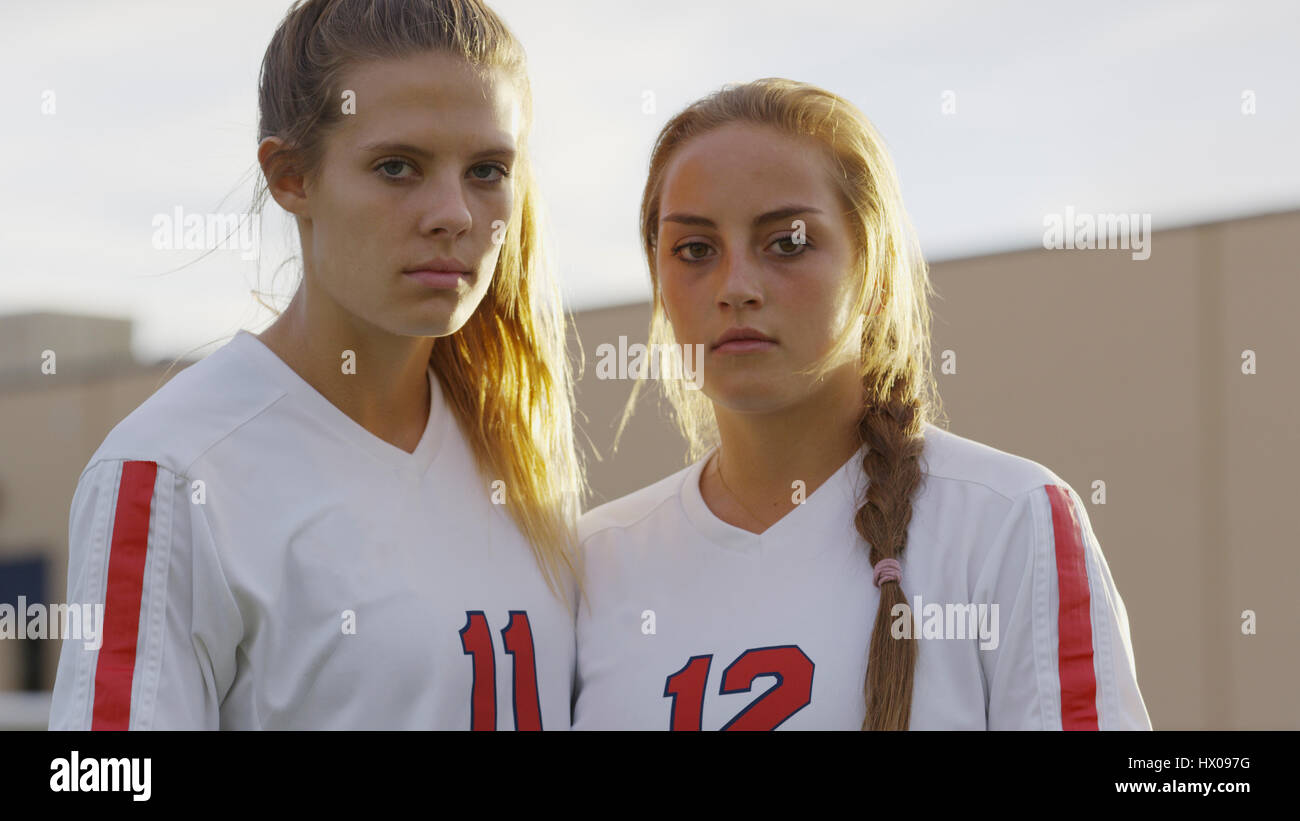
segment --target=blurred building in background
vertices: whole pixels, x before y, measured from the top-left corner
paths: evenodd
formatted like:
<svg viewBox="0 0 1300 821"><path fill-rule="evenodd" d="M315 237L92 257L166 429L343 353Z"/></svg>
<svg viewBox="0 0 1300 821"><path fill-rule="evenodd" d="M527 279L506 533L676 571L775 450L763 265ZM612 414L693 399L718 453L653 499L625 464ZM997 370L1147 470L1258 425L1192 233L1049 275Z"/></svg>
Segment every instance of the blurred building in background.
<svg viewBox="0 0 1300 821"><path fill-rule="evenodd" d="M1292 315L1300 295L1292 238L1300 233L1300 211L1154 232L1149 259L1135 260L1129 250L1054 251L1035 249L935 264L933 351L942 399L952 432L1046 465L1081 495L1129 615L1140 686L1156 729L1299 729L1300 613L1293 590L1300 566L1289 516L1300 444L1300 426L1295 419L1300 332ZM59 602L66 592L68 510L80 471L109 430L187 362L135 363L127 321L55 314L0 316L0 602ZM654 384L646 385L616 453L610 447L633 382L595 377L599 346L647 342L649 305L633 304L576 313L577 338L587 365L578 386L579 438L595 494L591 506L626 494L685 466L685 447ZM0 726L44 726L59 648L58 641L0 640ZM55 373L43 372L48 350L57 354Z"/></svg>
<svg viewBox="0 0 1300 821"><path fill-rule="evenodd" d="M189 361L140 363L131 354L131 323L127 320L49 313L0 316L0 603L56 603L65 598L69 507L82 469L110 430ZM44 726L60 648L58 640L0 640L0 726Z"/></svg>

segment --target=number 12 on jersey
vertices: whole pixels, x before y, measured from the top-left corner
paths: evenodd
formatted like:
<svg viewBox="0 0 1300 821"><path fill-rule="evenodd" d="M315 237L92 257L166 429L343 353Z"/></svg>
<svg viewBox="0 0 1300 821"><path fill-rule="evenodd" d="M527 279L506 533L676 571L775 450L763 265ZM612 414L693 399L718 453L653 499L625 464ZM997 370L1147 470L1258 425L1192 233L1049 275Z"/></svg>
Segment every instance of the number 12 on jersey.
<svg viewBox="0 0 1300 821"><path fill-rule="evenodd" d="M796 644L748 649L739 655L723 672L719 695L750 691L755 679L764 676L776 676L777 683L755 699L723 726L722 730L773 730L810 703L814 663ZM692 656L684 667L667 678L663 695L672 700L668 729L678 731L701 731L704 699L713 654Z"/></svg>
<svg viewBox="0 0 1300 821"><path fill-rule="evenodd" d="M459 631L464 653L472 657L473 675L471 694L471 730L495 730L497 725L497 687L495 667L495 653L490 629L484 611L467 611L467 624ZM534 644L526 611L509 611L510 621L501 631L504 648L513 659L512 700L516 730L542 730L542 724L535 663Z"/></svg>

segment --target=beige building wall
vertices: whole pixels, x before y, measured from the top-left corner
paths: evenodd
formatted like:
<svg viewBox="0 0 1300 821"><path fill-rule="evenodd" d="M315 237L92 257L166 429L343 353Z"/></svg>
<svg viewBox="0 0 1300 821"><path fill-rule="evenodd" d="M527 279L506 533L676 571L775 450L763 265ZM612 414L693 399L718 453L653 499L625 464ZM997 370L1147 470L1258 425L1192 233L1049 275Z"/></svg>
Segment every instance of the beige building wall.
<svg viewBox="0 0 1300 821"><path fill-rule="evenodd" d="M1210 694L1206 722L1235 727L1300 729L1300 549L1292 507L1300 481L1300 421L1295 413L1300 400L1300 329L1294 312L1300 304L1300 272L1294 238L1300 234L1300 213L1209 226L1202 235L1207 336L1218 341L1205 355L1208 365L1201 403L1208 430L1223 434L1202 438L1204 478L1199 505L1204 525L1202 595L1207 605L1203 618L1212 649L1224 648L1222 656L1212 656L1203 676ZM1243 637L1238 622L1243 610L1253 610L1258 617L1258 634ZM1258 374L1242 374L1242 351L1254 351Z"/></svg>
<svg viewBox="0 0 1300 821"><path fill-rule="evenodd" d="M1155 232L1150 260L1132 261L1129 251L1052 251L1033 249L932 265L936 291L933 343L940 390L951 431L1044 464L1079 491L1127 608L1140 684L1156 729L1300 729L1300 703L1294 683L1300 673L1300 608L1292 589L1300 574L1300 552L1286 523L1300 438L1295 417L1300 333L1289 314L1300 301L1291 237L1300 232L1300 211ZM65 592L68 506L80 471L108 430L158 387L168 363L146 367L129 361L126 323L80 317L0 317L0 556L26 548L47 552L52 596ZM653 383L647 384L615 454L610 445L633 383L595 378L598 345L646 342L648 304L585 310L574 317L587 365L578 386L579 440L598 505L682 468L686 450ZM16 686L14 642L0 642L0 691ZM40 374L40 353L47 348L59 352L58 374ZM46 651L46 684L52 686L57 644ZM1242 635L1242 611L1254 611L1257 633ZM1254 351L1258 372L1242 373L1244 350Z"/></svg>
<svg viewBox="0 0 1300 821"><path fill-rule="evenodd" d="M66 593L68 521L71 500L81 471L110 430L162 384L170 362L145 366L130 358L130 321L55 314L29 314L0 318L0 560L41 554L47 557L47 596L62 602ZM0 692L19 687L19 649L14 641L0 641ZM44 651L44 680L52 688L60 645L50 640ZM45 351L54 351L53 373L47 372ZM188 363L181 362L167 374L168 378Z"/></svg>
<svg viewBox="0 0 1300 821"><path fill-rule="evenodd" d="M1290 315L1300 298L1291 238L1300 233L1300 211L1153 233L1150 259L1134 260L1128 250L1058 251L1032 249L932 265L935 321L932 337L938 383L950 431L1044 464L1079 491L1128 612L1139 681L1156 729L1300 729L1300 607L1293 587L1300 578L1300 551L1286 522L1300 452L1300 424L1295 421L1300 330ZM615 425L631 392L631 382L596 380L592 362L601 343L646 342L650 306L638 304L585 312L577 317L588 367L579 388L579 405L588 418L581 444L604 455L604 462L589 457L591 482L606 498L617 497L680 468L685 449L652 390L644 391L616 455L609 455ZM1255 350L1259 372L1242 374L1242 351ZM1242 611L1255 611L1257 634L1242 634ZM1105 504L1093 502L1097 482L1104 483ZM944 374L945 358L956 368Z"/></svg>

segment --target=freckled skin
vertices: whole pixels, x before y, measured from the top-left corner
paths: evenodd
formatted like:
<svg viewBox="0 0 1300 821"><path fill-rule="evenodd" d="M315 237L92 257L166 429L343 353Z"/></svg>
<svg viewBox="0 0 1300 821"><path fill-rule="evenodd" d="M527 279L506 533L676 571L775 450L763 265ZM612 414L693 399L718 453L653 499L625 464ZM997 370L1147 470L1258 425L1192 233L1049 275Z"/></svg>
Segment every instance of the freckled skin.
<svg viewBox="0 0 1300 821"><path fill-rule="evenodd" d="M657 267L665 310L679 343L704 345L702 392L712 401L722 444L702 473L699 486L705 502L717 516L735 526L760 534L791 510L791 483L797 480L811 493L858 447L856 427L864 399L854 346L820 382L800 372L818 362L858 318L849 315L860 283L847 207L831 176L834 165L827 148L813 138L791 136L763 126L733 123L691 140L678 149L666 167L661 198ZM738 353L711 350L719 335L732 326L749 326L778 342L766 350ZM811 209L753 224L757 217L795 205ZM709 219L715 227L680 224L671 218L681 213ZM806 243L795 241L796 220L803 220Z"/></svg>
<svg viewBox="0 0 1300 821"><path fill-rule="evenodd" d="M325 298L340 312L394 335L445 336L461 328L485 296L501 247L492 241L493 221L509 221L514 199L514 182L493 166L500 164L513 172L514 159L508 155L473 156L484 149L501 146L515 151L521 123L520 101L514 86L498 73L482 79L461 59L446 54L430 53L393 60L368 61L346 74L344 86L356 92L356 114L344 116L340 125L328 135L319 178L304 182L305 198L280 203L297 216L303 240L304 263L313 301ZM403 275L403 269L432 257L456 257L475 270L474 278L451 291L429 288ZM375 142L410 143L432 154L425 157L399 150L364 150Z"/></svg>
<svg viewBox="0 0 1300 821"><path fill-rule="evenodd" d="M769 128L733 123L689 141L677 151L665 170L657 263L665 308L679 343L705 345L703 392L718 406L741 412L769 412L805 401L816 387L810 377L795 374L827 351L850 319L847 313L858 283L852 271L853 247L845 207L830 178L830 161L825 149L811 138L799 139ZM709 350L717 336L733 325L748 325L779 341L771 350L744 354L723 354ZM811 206L823 213L802 213L754 227L751 222L759 215L792 204ZM706 217L717 225L716 229L663 220L665 216L682 213ZM794 219L804 220L807 242L801 247L791 240ZM857 381L851 368L842 368L827 379Z"/></svg>
<svg viewBox="0 0 1300 821"><path fill-rule="evenodd" d="M277 137L265 138L257 151L275 201L296 218L302 245L303 281L286 310L258 337L307 382L367 430L408 452L416 447L428 417L429 395L426 373L434 340L462 329L486 295L499 258L500 245L493 241L494 225L509 223L516 194L514 177L522 119L522 98L511 80L495 69L482 78L460 57L434 52L392 59L366 61L345 72L341 85L355 93L356 114L347 114L326 134L320 170L311 178L280 173L267 165L270 154L284 143ZM406 270L437 257L458 260L471 275L452 289L435 289L405 274ZM340 375L340 355L353 352L356 371Z"/></svg>

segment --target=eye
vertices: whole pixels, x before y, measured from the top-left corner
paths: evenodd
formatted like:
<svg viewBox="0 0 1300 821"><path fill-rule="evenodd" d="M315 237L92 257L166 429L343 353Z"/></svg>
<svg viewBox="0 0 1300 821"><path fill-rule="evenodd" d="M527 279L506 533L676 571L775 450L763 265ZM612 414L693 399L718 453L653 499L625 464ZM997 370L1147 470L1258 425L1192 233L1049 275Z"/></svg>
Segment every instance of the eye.
<svg viewBox="0 0 1300 821"><path fill-rule="evenodd" d="M671 250L671 255L685 262L696 262L705 259L708 255L698 255L692 251L688 251L686 256L681 256L678 252L684 249L703 249L707 250L711 248L707 243L700 241L690 241L679 244Z"/></svg>
<svg viewBox="0 0 1300 821"><path fill-rule="evenodd" d="M778 238L769 244L769 248L780 244L782 251L778 256L792 257L801 255L806 247L811 247L811 243L807 241L806 236L803 243L796 242L794 238L794 233Z"/></svg>
<svg viewBox="0 0 1300 821"><path fill-rule="evenodd" d="M382 172L383 169L395 167L399 170L404 166L414 169L414 166L409 162L405 160L393 158L384 160L376 166L376 170ZM410 176L396 176L395 174L381 173L382 178L393 180L401 180L408 179Z"/></svg>
<svg viewBox="0 0 1300 821"><path fill-rule="evenodd" d="M508 169L504 165L497 163L485 163L473 167L470 171L471 177L476 180L488 182L498 182L510 176ZM484 176L477 173L485 170L489 172L496 171L501 175L497 177Z"/></svg>

